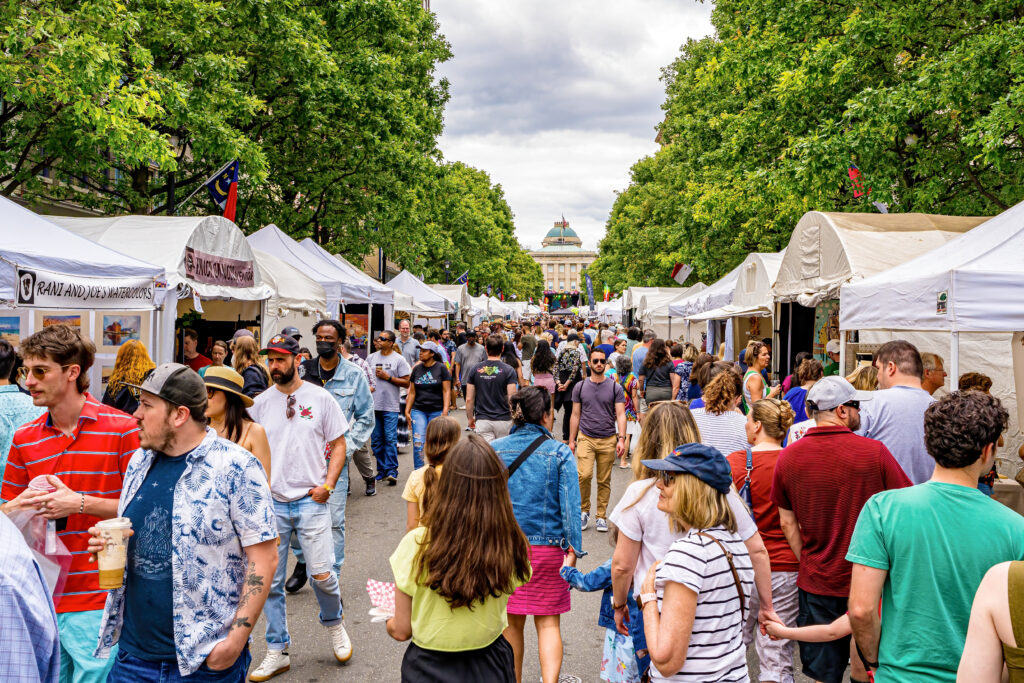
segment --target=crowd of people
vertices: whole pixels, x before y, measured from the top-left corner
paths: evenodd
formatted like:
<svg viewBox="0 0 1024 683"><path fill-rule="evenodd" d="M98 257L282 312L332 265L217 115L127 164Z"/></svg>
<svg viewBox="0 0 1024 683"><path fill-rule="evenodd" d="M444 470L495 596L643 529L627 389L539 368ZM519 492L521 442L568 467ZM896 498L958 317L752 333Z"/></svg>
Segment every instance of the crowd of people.
<svg viewBox="0 0 1024 683"><path fill-rule="evenodd" d="M839 374L838 344L828 343L824 359L798 353L790 376L772 377L771 340L751 340L736 361L636 328L542 318L531 322L487 322L442 330L401 323L376 334L366 359L352 352L343 322L323 319L311 328L316 354L301 346L301 331L289 327L260 345L248 329L199 353L197 332L182 330L181 362L156 365L140 341L124 342L100 401L88 391L95 347L72 327L46 326L14 347L0 340L0 543L1 679L24 681L266 681L291 669L286 595L310 583L335 661L349 662L355 647L346 629L341 586L351 459L368 497L404 478L405 534L389 558L396 588L385 631L409 645L396 678L406 681L522 681L527 619L533 620L543 683L564 682L561 616L570 610L570 590L603 592L597 624L605 629L600 678L607 681L749 681L748 650L752 645L763 681L792 682L798 667L814 681L997 681L1024 668L1018 615L1024 595L1024 518L991 498L996 455L1008 417L985 375L965 373L948 393L942 359L903 341L888 342L847 378ZM94 560L109 544L96 525L118 517L132 522L121 588L101 589ZM615 547L611 559L585 573L577 568L590 524ZM266 655L254 668L248 645L259 615L265 616ZM25 531L36 518L53 530L67 554ZM613 498L612 472L617 462L634 480ZM403 434L411 436L412 471L399 472ZM465 410L466 432L451 413Z"/></svg>

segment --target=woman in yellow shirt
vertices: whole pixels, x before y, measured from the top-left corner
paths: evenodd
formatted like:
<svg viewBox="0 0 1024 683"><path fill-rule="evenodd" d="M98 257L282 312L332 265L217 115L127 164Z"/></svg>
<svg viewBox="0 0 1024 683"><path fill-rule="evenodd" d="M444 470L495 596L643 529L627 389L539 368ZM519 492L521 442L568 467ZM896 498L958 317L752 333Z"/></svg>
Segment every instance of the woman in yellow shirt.
<svg viewBox="0 0 1024 683"><path fill-rule="evenodd" d="M424 456L427 464L411 473L401 496L407 503L407 533L417 527L426 509L428 501L437 484L448 452L459 440L462 431L458 422L453 418L446 416L439 416L429 423L426 430L424 448Z"/></svg>
<svg viewBox="0 0 1024 683"><path fill-rule="evenodd" d="M387 620L387 632L398 641L413 639L403 659L401 681L421 683L449 683L486 681L496 683L515 683L513 650L501 634L507 626L506 606L510 593L530 579L529 545L515 519L507 487L507 470L490 445L481 436L470 434L451 449L436 487L436 499L427 508L422 525L407 533L389 560L395 577L395 615Z"/></svg>

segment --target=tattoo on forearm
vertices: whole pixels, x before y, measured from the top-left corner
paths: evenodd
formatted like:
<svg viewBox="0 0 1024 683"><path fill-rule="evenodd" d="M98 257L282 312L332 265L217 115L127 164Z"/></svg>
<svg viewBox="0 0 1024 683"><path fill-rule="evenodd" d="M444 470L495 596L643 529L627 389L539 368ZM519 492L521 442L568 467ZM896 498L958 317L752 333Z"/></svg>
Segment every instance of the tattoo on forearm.
<svg viewBox="0 0 1024 683"><path fill-rule="evenodd" d="M240 598L237 609L240 611L246 606L250 598L258 595L264 590L265 580L263 576L254 574L256 567L255 562L250 562L244 584L244 590ZM236 617L232 624L232 629L241 628L252 629L253 627L248 616Z"/></svg>
<svg viewBox="0 0 1024 683"><path fill-rule="evenodd" d="M241 617L235 619L232 624L232 629L238 628L242 628L251 629L252 625L250 622L248 617Z"/></svg>

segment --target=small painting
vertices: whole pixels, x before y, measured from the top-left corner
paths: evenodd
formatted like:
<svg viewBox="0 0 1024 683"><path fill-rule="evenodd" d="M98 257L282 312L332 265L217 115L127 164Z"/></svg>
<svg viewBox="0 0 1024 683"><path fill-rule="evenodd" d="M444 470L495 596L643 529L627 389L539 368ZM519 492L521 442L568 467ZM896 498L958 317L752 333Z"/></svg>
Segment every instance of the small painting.
<svg viewBox="0 0 1024 683"><path fill-rule="evenodd" d="M142 314L130 314L126 315L116 314L103 314L101 331L103 347L119 347L128 340L141 340Z"/></svg>
<svg viewBox="0 0 1024 683"><path fill-rule="evenodd" d="M16 316L0 316L0 339L6 341L16 348L19 345L21 336L21 317Z"/></svg>
<svg viewBox="0 0 1024 683"><path fill-rule="evenodd" d="M80 313L70 314L47 313L45 312L41 314L41 323L40 327L47 327L57 325L66 325L76 329L80 334L82 330L82 316Z"/></svg>
<svg viewBox="0 0 1024 683"><path fill-rule="evenodd" d="M103 389L105 389L113 372L115 366L111 365L103 365L101 368L101 385Z"/></svg>

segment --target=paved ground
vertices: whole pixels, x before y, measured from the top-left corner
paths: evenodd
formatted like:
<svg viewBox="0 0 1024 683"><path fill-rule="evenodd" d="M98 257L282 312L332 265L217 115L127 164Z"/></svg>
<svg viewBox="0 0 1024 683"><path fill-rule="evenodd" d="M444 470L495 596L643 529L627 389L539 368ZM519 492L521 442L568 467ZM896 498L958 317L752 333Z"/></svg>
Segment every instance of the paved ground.
<svg viewBox="0 0 1024 683"><path fill-rule="evenodd" d="M342 589L346 613L346 625L354 645L354 655L347 665L335 663L325 629L318 625L316 601L309 585L287 599L291 640L291 670L273 679L280 682L357 681L362 683L399 681L401 660L407 646L388 637L383 624L372 624L367 615L370 605L365 589L366 578L393 580L387 559L405 533L405 502L400 498L405 480L412 468L412 455L410 447L400 452L400 481L397 487L379 487L377 496L368 499L354 481L348 504L346 558L342 570ZM599 681L604 630L597 625L601 594L572 592L572 611L561 618L564 647L563 674L574 674L587 683ZM597 567L612 555L607 534L597 533L592 526L584 534L584 549L590 554L577 565L583 572ZM540 680L535 633L531 633L532 623L528 621L523 681L532 683ZM612 478L612 505L616 503L631 479L631 472L615 467ZM265 623L262 617L254 632L253 670L265 654L264 632ZM752 680L758 681L756 656L748 653ZM465 412L460 410L452 414L465 425ZM796 681L803 683L810 680L798 674ZM560 425L556 423L555 433L560 435Z"/></svg>

